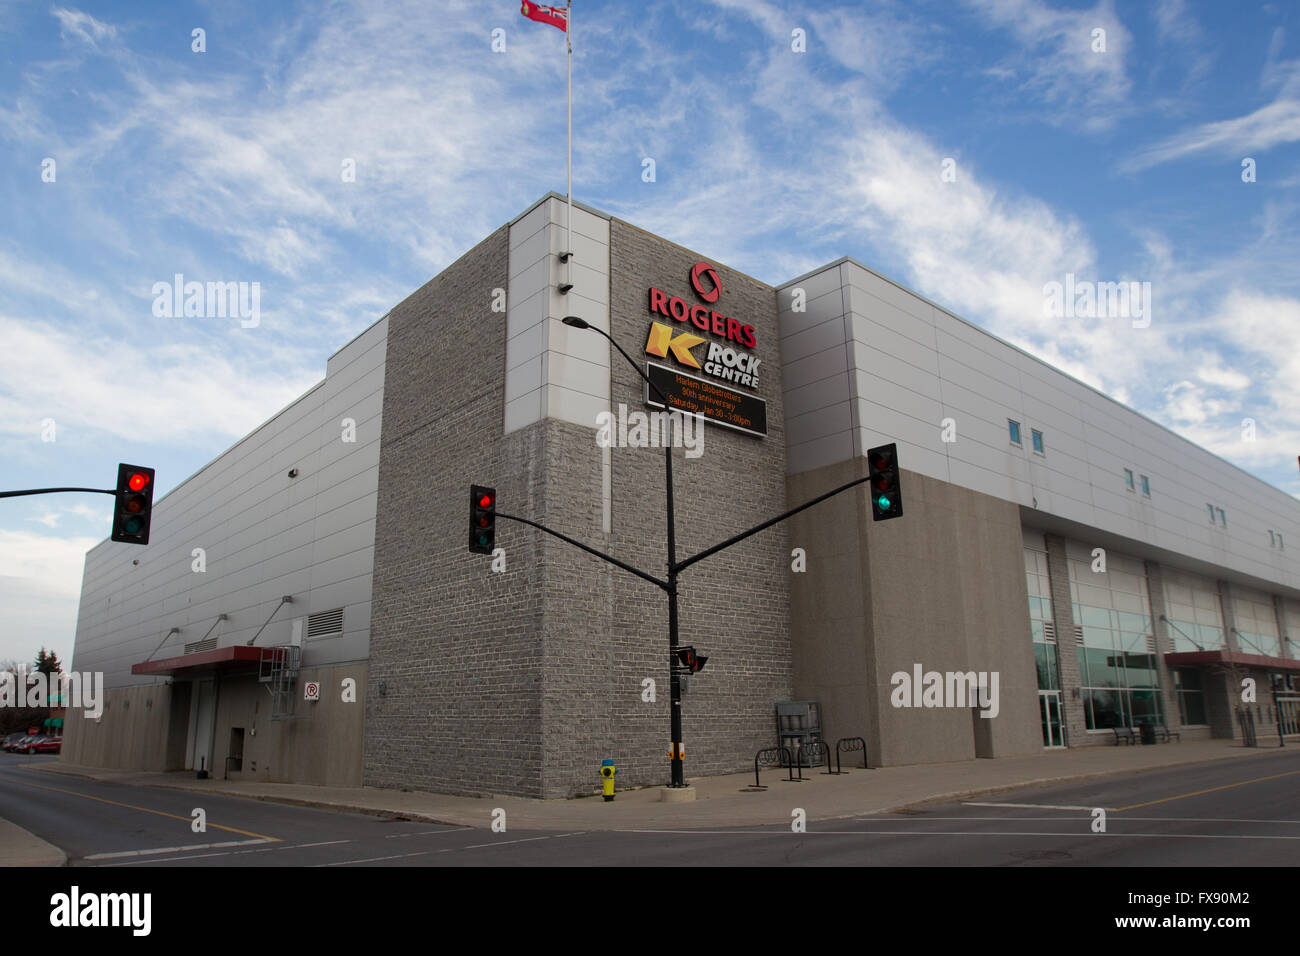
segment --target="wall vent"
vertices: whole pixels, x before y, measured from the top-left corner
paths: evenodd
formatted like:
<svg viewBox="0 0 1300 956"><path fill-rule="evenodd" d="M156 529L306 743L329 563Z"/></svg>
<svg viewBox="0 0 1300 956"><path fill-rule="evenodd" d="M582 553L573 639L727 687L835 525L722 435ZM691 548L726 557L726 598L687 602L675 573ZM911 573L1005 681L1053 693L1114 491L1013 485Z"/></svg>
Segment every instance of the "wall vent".
<svg viewBox="0 0 1300 956"><path fill-rule="evenodd" d="M186 654L217 649L217 637L211 637L206 639L186 644L184 648Z"/></svg>
<svg viewBox="0 0 1300 956"><path fill-rule="evenodd" d="M307 639L313 639L339 635L343 634L343 622L344 608L340 608L321 612L308 616L307 631Z"/></svg>

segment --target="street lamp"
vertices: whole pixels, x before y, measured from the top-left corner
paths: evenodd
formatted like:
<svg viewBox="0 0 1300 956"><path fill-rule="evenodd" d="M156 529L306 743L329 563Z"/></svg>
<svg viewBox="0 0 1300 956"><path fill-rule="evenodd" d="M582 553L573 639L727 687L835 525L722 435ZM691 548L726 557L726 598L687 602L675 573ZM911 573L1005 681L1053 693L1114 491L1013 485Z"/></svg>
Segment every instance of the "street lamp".
<svg viewBox="0 0 1300 956"><path fill-rule="evenodd" d="M677 563L675 542L674 498L671 457L671 418L669 415L664 438L666 488L667 550L667 580L664 588L668 595L669 625L671 773L670 788L684 788L684 764L682 743L681 694L679 676L675 663L677 655L679 629L677 580L679 568ZM561 321L567 326L581 330L591 329L607 339L658 396L666 411L671 411L671 406L662 392L620 345L605 332L577 316L565 316Z"/></svg>

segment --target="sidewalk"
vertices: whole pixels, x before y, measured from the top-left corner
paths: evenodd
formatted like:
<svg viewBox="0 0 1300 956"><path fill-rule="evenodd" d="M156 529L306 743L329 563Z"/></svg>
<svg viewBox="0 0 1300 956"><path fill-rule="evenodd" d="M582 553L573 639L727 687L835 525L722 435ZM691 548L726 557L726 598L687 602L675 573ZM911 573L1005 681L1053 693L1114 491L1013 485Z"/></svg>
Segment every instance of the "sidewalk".
<svg viewBox="0 0 1300 956"><path fill-rule="evenodd" d="M0 818L0 867L61 867L66 865L66 855L62 850L28 832L24 829Z"/></svg>
<svg viewBox="0 0 1300 956"><path fill-rule="evenodd" d="M754 783L753 773L689 779L696 792L695 802L661 803L662 787L619 792L612 803L595 796L563 800L542 800L510 796L475 798L422 792L196 779L192 772L152 773L46 764L36 769L140 786L153 786L245 797L338 810L346 810L479 828L489 828L494 808L504 808L509 828L578 831L639 828L700 829L789 823L793 807L803 807L809 821L841 819L907 807L920 803L985 795L1031 783L1055 783L1156 768L1218 760L1252 760L1266 764L1270 755L1296 753L1296 748L1248 749L1233 741L1219 740L1126 747L1105 746L1016 757L862 770L860 764L844 776L830 776L804 769L805 783L783 782L784 770L763 771L764 792L740 792ZM593 767L593 791L600 783Z"/></svg>

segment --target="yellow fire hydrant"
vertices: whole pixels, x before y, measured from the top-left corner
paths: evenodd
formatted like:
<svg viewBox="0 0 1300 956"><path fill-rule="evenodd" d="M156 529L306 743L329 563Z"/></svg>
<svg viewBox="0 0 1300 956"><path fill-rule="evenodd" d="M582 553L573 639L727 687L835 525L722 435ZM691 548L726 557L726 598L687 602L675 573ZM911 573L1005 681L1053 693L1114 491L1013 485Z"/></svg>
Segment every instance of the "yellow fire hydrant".
<svg viewBox="0 0 1300 956"><path fill-rule="evenodd" d="M614 801L615 785L614 778L617 770L612 759L604 759L602 763L600 771L603 783L603 797L605 801Z"/></svg>

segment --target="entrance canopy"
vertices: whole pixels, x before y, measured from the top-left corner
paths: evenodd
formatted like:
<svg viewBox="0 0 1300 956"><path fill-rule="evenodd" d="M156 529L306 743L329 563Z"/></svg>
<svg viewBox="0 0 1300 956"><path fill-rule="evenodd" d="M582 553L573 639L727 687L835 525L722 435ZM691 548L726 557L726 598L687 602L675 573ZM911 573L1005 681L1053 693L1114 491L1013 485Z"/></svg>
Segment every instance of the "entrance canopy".
<svg viewBox="0 0 1300 956"><path fill-rule="evenodd" d="M1221 649L1203 651L1168 653L1163 656L1167 665L1172 666L1221 664L1242 666L1274 671L1300 672L1300 660L1255 654L1248 654Z"/></svg>
<svg viewBox="0 0 1300 956"><path fill-rule="evenodd" d="M270 659L284 652L278 648L237 645L190 653L174 657L132 664L131 673L139 675L174 676L184 676L191 673L257 664L266 659Z"/></svg>

